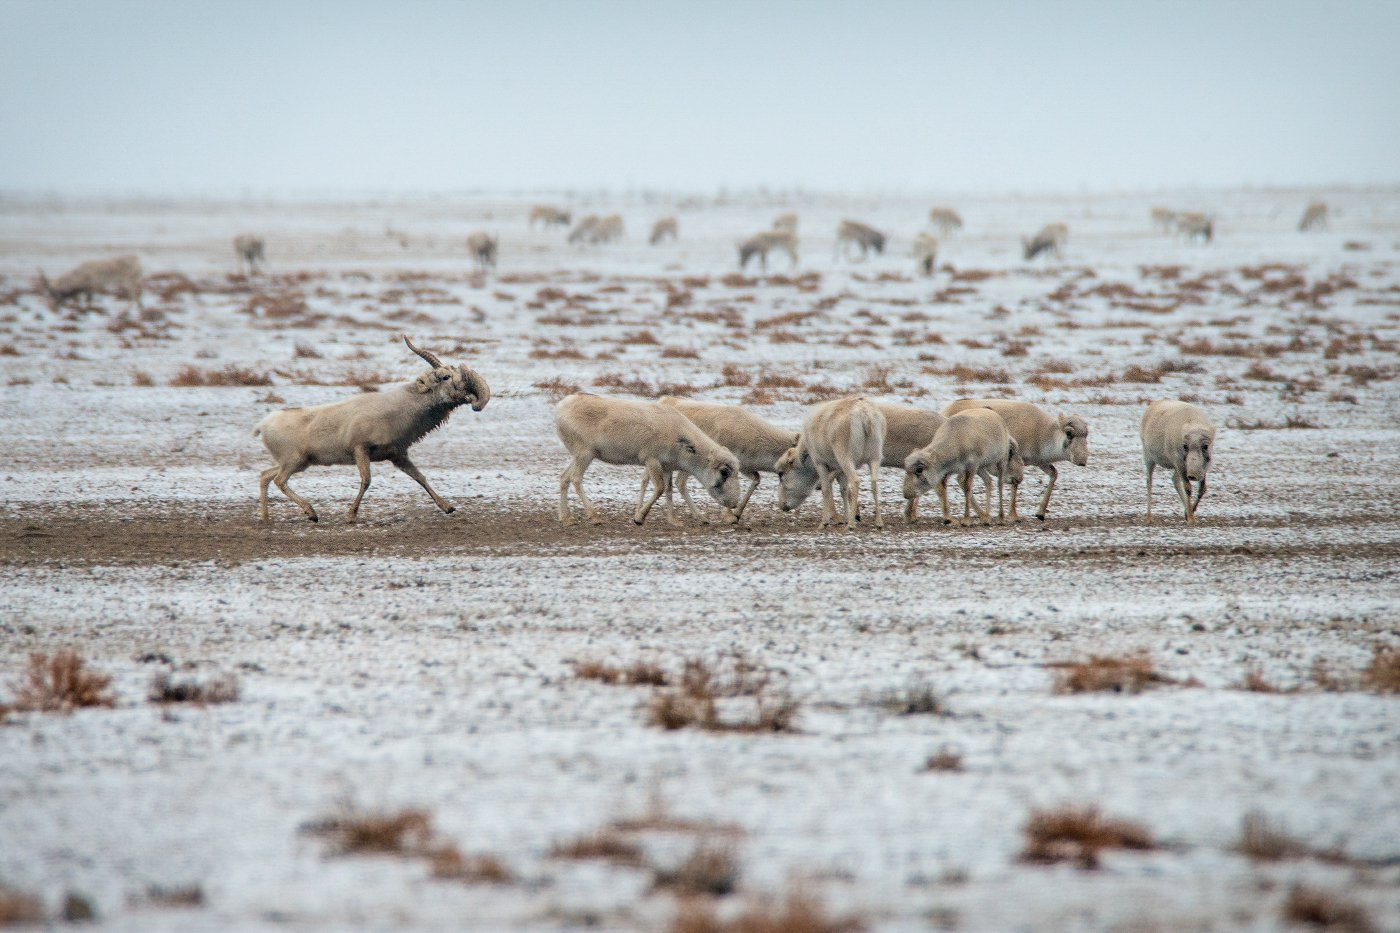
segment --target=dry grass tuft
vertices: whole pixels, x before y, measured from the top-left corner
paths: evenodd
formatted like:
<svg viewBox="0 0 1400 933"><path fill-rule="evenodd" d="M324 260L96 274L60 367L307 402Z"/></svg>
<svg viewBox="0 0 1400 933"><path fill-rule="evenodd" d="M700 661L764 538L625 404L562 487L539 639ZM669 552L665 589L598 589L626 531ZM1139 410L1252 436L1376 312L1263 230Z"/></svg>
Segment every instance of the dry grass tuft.
<svg viewBox="0 0 1400 933"><path fill-rule="evenodd" d="M581 360L586 359L586 355L574 347L564 347L556 350L552 350L541 348L534 349L529 354L529 359L560 359Z"/></svg>
<svg viewBox="0 0 1400 933"><path fill-rule="evenodd" d="M1262 813L1254 811L1245 815L1242 821L1240 836L1234 847L1237 851L1253 860L1264 861L1276 861L1310 855L1311 851L1303 842L1291 836L1274 824Z"/></svg>
<svg viewBox="0 0 1400 933"><path fill-rule="evenodd" d="M637 376L628 377L618 373L602 373L593 380L594 387L613 388L632 394L640 396L656 396L656 390L649 382Z"/></svg>
<svg viewBox="0 0 1400 933"><path fill-rule="evenodd" d="M1305 924L1337 933L1378 933L1379 928L1364 908L1338 894L1296 883L1290 891L1282 909L1282 916L1285 922L1291 924Z"/></svg>
<svg viewBox="0 0 1400 933"><path fill-rule="evenodd" d="M1039 864L1048 864L1071 860L1086 869L1097 869L1101 850L1117 848L1141 851L1157 848L1154 839L1145 827L1129 821L1104 817L1094 805L1080 807L1065 805L1052 810L1033 811L1024 828L1027 843L1020 856L1022 861Z"/></svg>
<svg viewBox="0 0 1400 933"><path fill-rule="evenodd" d="M701 841L684 861L672 868L654 868L654 887L683 895L724 896L734 892L741 871L732 847Z"/></svg>
<svg viewBox="0 0 1400 933"><path fill-rule="evenodd" d="M302 832L327 838L329 842L328 854L334 856L357 855L388 855L428 861L433 878L471 883L507 884L515 880L509 869L496 857L489 854L464 856L454 843L436 839L428 812L414 807L394 812L375 812L362 810L345 801L335 815L303 826Z"/></svg>
<svg viewBox="0 0 1400 933"><path fill-rule="evenodd" d="M1056 677L1055 692L1070 694L1093 692L1139 693L1155 684L1175 684L1179 682L1157 672L1151 659L1145 652L1119 657L1092 655L1083 662L1059 662L1046 665L1059 668Z"/></svg>
<svg viewBox="0 0 1400 933"><path fill-rule="evenodd" d="M1285 692L1267 680L1258 668L1251 667L1245 671L1241 681L1235 688L1243 691L1270 694L1276 694Z"/></svg>
<svg viewBox="0 0 1400 933"><path fill-rule="evenodd" d="M954 749L944 746L927 758L924 764L923 771L960 772L964 770L964 762L963 755Z"/></svg>
<svg viewBox="0 0 1400 933"><path fill-rule="evenodd" d="M576 662L574 674L577 679L596 680L607 684L630 686L635 685L664 686L669 682L666 673L660 666L645 661L636 661L625 667L612 665L592 659Z"/></svg>
<svg viewBox="0 0 1400 933"><path fill-rule="evenodd" d="M150 374L141 370L135 370L132 374L132 385L135 387L153 387L154 381Z"/></svg>
<svg viewBox="0 0 1400 933"><path fill-rule="evenodd" d="M181 368L169 383L173 387L215 387L238 386L272 386L271 376L266 373L259 373L250 369L229 364L222 369L201 370L193 365L187 365Z"/></svg>
<svg viewBox="0 0 1400 933"><path fill-rule="evenodd" d="M618 831L611 829L602 829L591 835L582 836L568 842L555 845L549 853L552 858L575 860L600 860L631 867L640 867L644 862L644 852L640 845L626 838Z"/></svg>
<svg viewBox="0 0 1400 933"><path fill-rule="evenodd" d="M152 885L147 888L145 894L145 903L155 907L173 909L202 907L205 902L205 894L199 884L166 887L168 886Z"/></svg>
<svg viewBox="0 0 1400 933"><path fill-rule="evenodd" d="M388 854L414 856L427 854L428 846L433 834L430 816L426 811L414 808L385 813L362 811L349 804L343 804L338 814L304 827L304 831L310 834L325 837L330 841L332 855Z"/></svg>
<svg viewBox="0 0 1400 933"><path fill-rule="evenodd" d="M661 358L666 359L700 359L700 353L696 350L691 348L672 346L666 346L661 352Z"/></svg>
<svg viewBox="0 0 1400 933"><path fill-rule="evenodd" d="M693 728L723 732L795 732L794 722L800 709L800 703L782 690L771 690L772 673L741 653L735 653L714 664L702 658L685 659L679 684L673 688L656 691L648 708L648 722L667 730ZM721 706L731 707L735 704L721 704L720 699L746 698L752 704L739 715L725 716Z"/></svg>
<svg viewBox="0 0 1400 933"><path fill-rule="evenodd" d="M45 919L43 903L38 897L0 884L0 926L35 924L43 923Z"/></svg>
<svg viewBox="0 0 1400 933"><path fill-rule="evenodd" d="M319 350L309 343L301 341L297 341L294 346L293 355L293 359L321 359L323 356Z"/></svg>
<svg viewBox="0 0 1400 933"><path fill-rule="evenodd" d="M946 715L948 710L945 700L936 692L931 684L921 681L916 681L902 688L895 688L884 691L875 698L875 704L893 715L903 716L918 715Z"/></svg>
<svg viewBox="0 0 1400 933"><path fill-rule="evenodd" d="M752 374L733 363L725 363L722 369L722 385L733 387L747 387L753 382Z"/></svg>
<svg viewBox="0 0 1400 933"><path fill-rule="evenodd" d="M1362 682L1372 690L1379 693L1400 693L1400 648L1376 645L1370 665L1362 671Z"/></svg>
<svg viewBox="0 0 1400 933"><path fill-rule="evenodd" d="M9 705L16 710L67 713L79 708L94 707L115 707L115 697L110 691L111 677L89 669L79 655L73 649L61 649L51 655L32 653L23 675L11 684L16 699Z"/></svg>
<svg viewBox="0 0 1400 933"><path fill-rule="evenodd" d="M625 345L660 345L660 342L652 332L645 329L625 333L618 343Z"/></svg>
<svg viewBox="0 0 1400 933"><path fill-rule="evenodd" d="M582 387L556 376L548 380L533 383L534 387L543 391L553 402L557 402L570 395L580 392Z"/></svg>
<svg viewBox="0 0 1400 933"><path fill-rule="evenodd" d="M148 698L150 702L160 704L191 703L202 705L236 702L240 697L240 687L237 678L231 674L223 674L203 683L193 680L177 680L169 673L159 673L153 679Z"/></svg>
<svg viewBox="0 0 1400 933"><path fill-rule="evenodd" d="M516 879L512 871L497 857L491 854L463 855L455 845L443 844L433 848L428 854L431 874L434 879L457 881L470 884L480 883L491 884L510 884Z"/></svg>
<svg viewBox="0 0 1400 933"><path fill-rule="evenodd" d="M687 898L680 901L670 933L859 933L867 927L857 917L833 917L819 901L800 889L789 892L781 902L763 901L752 903L733 919L726 921L721 919L713 902L702 898Z"/></svg>

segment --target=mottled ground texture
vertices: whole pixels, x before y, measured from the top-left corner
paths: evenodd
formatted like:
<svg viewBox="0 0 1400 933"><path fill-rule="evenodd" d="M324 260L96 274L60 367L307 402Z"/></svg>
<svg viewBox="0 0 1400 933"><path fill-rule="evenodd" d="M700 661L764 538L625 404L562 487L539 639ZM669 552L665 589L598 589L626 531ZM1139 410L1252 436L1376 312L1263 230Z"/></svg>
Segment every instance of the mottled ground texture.
<svg viewBox="0 0 1400 933"><path fill-rule="evenodd" d="M717 893L721 919L795 889L873 930L1060 931L1279 930L1313 891L1357 929L1400 930L1400 698L1388 659L1400 646L1400 191L1238 192L957 201L967 227L943 244L935 277L919 278L909 251L933 198L623 199L570 206L624 215L628 235L618 244L578 248L525 224L531 200L469 198L363 202L65 201L0 198L0 491L0 704L24 700L29 655L71 649L110 681L109 706L0 715L0 890L30 893L50 918L76 893L114 930L667 930L681 908L680 881ZM746 525L628 521L640 470L593 465L585 481L606 522L561 529L554 517L564 453L552 431L552 401L576 387L608 394L679 394L746 405L794 429L806 404L853 392L937 408L962 395L1018 396L1089 421L1089 466L1062 466L1048 520L995 528L902 524L898 471L883 472L885 530L820 531L815 500L793 515L777 511L771 475L755 494ZM357 482L352 468L313 470L291 481L322 513L315 526L274 491L271 523L257 521L257 473L269 460L250 429L269 410L332 400L422 371L396 338L401 332L488 378L495 397L479 415L464 409L415 449L415 460L457 511L444 516L408 478L380 465L356 526L344 521ZM1148 526L1137 423L1147 402L1165 396L1196 401L1221 425L1200 525L1184 525L1167 478L1158 475L1156 523ZM35 290L34 269L133 251L149 272L141 308L109 296L54 312ZM801 214L802 261L735 275L734 243L789 208ZM1200 246L1152 232L1148 208L1158 202L1216 213L1216 243ZM840 218L862 218L893 234L887 254L859 264L832 257ZM1082 840L1028 834L1035 812L1089 806L1142 832L1066 819ZM1022 262L1017 238L1055 220L1071 226L1063 260ZM264 234L270 269L251 279L234 274L233 234ZM500 270L474 276L463 243L474 228L501 233ZM1332 203L1331 229L1300 235L1296 219L1313 196ZM229 685L233 702L166 703L190 686ZM647 247L651 220L676 212L679 242ZM1021 503L1029 516L1044 480L1031 469ZM696 850L717 854L708 872L681 870Z"/></svg>

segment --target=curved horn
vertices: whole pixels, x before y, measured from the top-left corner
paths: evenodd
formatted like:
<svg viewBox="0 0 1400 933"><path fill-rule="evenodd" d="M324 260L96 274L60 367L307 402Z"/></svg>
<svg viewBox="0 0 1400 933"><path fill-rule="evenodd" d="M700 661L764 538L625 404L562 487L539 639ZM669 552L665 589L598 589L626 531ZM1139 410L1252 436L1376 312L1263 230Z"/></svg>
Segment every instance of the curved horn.
<svg viewBox="0 0 1400 933"><path fill-rule="evenodd" d="M403 334L403 339L407 347L413 352L418 355L435 368L440 368L444 366L438 357L430 352L417 347L410 339L407 334Z"/></svg>
<svg viewBox="0 0 1400 933"><path fill-rule="evenodd" d="M479 412L487 405L491 398L491 390L488 383L479 373L463 364L459 364L459 369L467 381L470 388L476 399L472 406L473 410Z"/></svg>

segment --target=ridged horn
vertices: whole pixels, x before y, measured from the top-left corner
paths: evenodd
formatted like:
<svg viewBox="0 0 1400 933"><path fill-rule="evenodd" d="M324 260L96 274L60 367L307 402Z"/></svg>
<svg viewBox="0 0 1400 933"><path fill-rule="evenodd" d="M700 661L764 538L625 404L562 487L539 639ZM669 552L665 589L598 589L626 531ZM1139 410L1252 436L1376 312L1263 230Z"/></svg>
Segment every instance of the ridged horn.
<svg viewBox="0 0 1400 933"><path fill-rule="evenodd" d="M435 368L442 368L443 364L437 356L430 352L417 347L410 339L407 334L403 334L403 339L407 347L413 352L418 355Z"/></svg>

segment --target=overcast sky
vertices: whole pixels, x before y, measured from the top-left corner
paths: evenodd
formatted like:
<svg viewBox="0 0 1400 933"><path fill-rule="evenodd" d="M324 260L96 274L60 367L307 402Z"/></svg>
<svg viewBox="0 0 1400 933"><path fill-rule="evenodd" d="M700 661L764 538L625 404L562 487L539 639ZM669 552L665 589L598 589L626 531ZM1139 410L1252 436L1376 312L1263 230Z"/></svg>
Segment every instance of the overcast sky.
<svg viewBox="0 0 1400 933"><path fill-rule="evenodd" d="M1029 191L1238 185L1400 182L1400 0L1231 0L962 2L773 0L395 2L0 0L0 188L66 191L165 191L432 190L643 186L706 191L720 186L870 190Z"/></svg>

